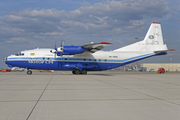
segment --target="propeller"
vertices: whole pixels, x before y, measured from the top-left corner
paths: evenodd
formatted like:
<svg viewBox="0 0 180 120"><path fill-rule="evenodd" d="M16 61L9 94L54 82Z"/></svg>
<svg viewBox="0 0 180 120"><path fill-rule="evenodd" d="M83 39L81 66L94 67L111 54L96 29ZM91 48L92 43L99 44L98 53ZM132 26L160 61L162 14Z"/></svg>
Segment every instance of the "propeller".
<svg viewBox="0 0 180 120"><path fill-rule="evenodd" d="M63 53L64 41L65 40L61 40L61 47Z"/></svg>
<svg viewBox="0 0 180 120"><path fill-rule="evenodd" d="M57 52L60 52L56 55L61 56L62 56L63 52L64 42L64 40L61 40L61 43L59 44L61 44L59 48L57 48Z"/></svg>
<svg viewBox="0 0 180 120"><path fill-rule="evenodd" d="M57 51L56 44L56 39L55 42L55 46L53 50L50 50L51 53L54 53L54 57L56 58Z"/></svg>
<svg viewBox="0 0 180 120"><path fill-rule="evenodd" d="M54 55L56 55L54 57L56 58L57 51L56 48L56 39L55 42L55 51Z"/></svg>
<svg viewBox="0 0 180 120"><path fill-rule="evenodd" d="M57 48L56 45L56 41L58 40L55 40L55 48L49 52L54 53L54 57L56 58L56 54L58 56L62 56L64 44L64 40L61 40L60 46L62 47Z"/></svg>

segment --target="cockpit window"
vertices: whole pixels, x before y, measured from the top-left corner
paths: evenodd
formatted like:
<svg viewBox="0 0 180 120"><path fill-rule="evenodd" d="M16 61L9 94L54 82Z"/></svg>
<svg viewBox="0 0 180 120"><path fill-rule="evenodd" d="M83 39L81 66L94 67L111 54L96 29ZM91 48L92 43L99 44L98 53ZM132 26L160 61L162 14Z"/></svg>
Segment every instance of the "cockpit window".
<svg viewBox="0 0 180 120"><path fill-rule="evenodd" d="M14 54L17 56L24 56L24 53L19 52L19 53Z"/></svg>

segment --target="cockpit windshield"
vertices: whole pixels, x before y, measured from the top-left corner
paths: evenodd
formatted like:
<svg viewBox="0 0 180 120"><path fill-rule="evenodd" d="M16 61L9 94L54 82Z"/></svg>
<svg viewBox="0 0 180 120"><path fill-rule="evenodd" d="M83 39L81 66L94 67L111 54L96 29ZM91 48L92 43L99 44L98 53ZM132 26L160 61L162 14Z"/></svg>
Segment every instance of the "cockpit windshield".
<svg viewBox="0 0 180 120"><path fill-rule="evenodd" d="M24 56L24 53L19 52L19 53L14 54L17 56Z"/></svg>

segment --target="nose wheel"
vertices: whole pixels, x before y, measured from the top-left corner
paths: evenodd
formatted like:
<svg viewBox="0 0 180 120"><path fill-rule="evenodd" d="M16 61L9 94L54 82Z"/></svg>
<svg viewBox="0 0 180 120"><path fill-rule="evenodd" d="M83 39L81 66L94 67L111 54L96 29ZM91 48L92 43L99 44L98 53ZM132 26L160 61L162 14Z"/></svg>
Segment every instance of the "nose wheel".
<svg viewBox="0 0 180 120"><path fill-rule="evenodd" d="M31 69L30 71L29 69L27 72L28 75L31 75L32 73Z"/></svg>

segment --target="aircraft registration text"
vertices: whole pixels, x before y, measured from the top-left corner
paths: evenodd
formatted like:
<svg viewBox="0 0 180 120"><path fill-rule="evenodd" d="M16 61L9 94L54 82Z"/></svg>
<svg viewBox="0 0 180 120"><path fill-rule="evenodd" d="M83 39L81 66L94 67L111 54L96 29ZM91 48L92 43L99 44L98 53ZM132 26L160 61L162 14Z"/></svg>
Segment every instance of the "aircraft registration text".
<svg viewBox="0 0 180 120"><path fill-rule="evenodd" d="M118 58L118 56L109 56L109 58Z"/></svg>
<svg viewBox="0 0 180 120"><path fill-rule="evenodd" d="M53 61L49 60L28 60L28 63L37 64L53 64Z"/></svg>

